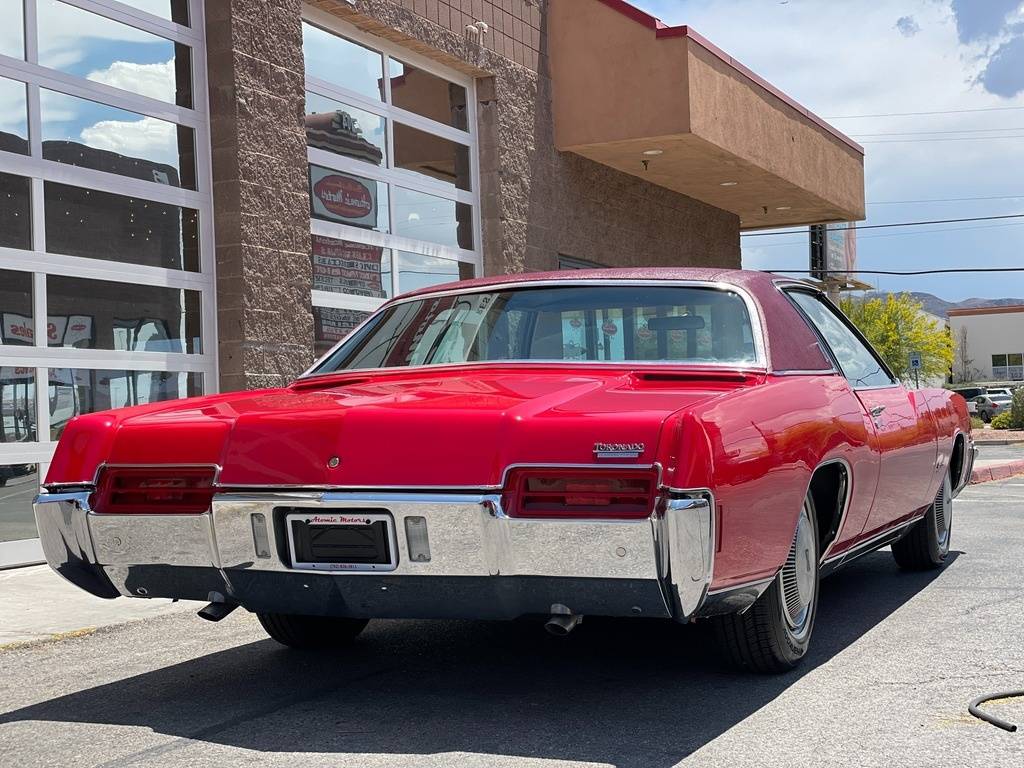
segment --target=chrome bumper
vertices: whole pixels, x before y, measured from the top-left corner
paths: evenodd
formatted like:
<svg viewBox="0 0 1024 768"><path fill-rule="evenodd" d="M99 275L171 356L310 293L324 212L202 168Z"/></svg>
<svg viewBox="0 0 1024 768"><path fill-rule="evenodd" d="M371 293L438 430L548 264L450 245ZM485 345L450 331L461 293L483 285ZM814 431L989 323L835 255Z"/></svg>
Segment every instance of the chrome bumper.
<svg viewBox="0 0 1024 768"><path fill-rule="evenodd" d="M680 494L670 498L661 513L636 521L525 520L504 515L500 495L343 492L287 492L220 494L207 515L97 515L89 509L87 492L40 494L34 506L43 549L52 568L74 584L98 596L169 597L204 600L212 590L251 610L381 617L450 617L510 618L529 613L547 613L555 602L582 614L691 618L703 605L712 579L715 536L712 506L707 494ZM296 509L385 511L393 517L398 554L397 565L389 571L310 571L291 568L284 518L287 511ZM430 549L429 561L411 560L404 521L409 515L426 518Z"/></svg>

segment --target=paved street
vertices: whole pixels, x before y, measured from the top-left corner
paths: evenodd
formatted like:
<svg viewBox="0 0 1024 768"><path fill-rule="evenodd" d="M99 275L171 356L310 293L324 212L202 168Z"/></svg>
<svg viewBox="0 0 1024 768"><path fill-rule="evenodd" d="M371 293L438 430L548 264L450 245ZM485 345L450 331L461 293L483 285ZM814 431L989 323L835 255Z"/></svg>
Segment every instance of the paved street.
<svg viewBox="0 0 1024 768"><path fill-rule="evenodd" d="M900 575L887 552L875 553L825 582L812 655L800 672L777 678L723 672L707 657L702 634L653 623L587 621L566 641L547 637L536 627L522 624L378 622L349 651L327 654L289 653L265 638L252 616L237 612L217 626L185 614L162 616L76 638L0 651L0 763L6 766L460 766L609 765L640 768L685 765L1021 766L1024 762L1024 736L1001 731L966 715L966 702L979 693L1024 687L1024 598L1020 560L1024 550L1024 478L969 488L957 503L952 561L940 574ZM1024 725L1024 699L993 705L1003 716Z"/></svg>

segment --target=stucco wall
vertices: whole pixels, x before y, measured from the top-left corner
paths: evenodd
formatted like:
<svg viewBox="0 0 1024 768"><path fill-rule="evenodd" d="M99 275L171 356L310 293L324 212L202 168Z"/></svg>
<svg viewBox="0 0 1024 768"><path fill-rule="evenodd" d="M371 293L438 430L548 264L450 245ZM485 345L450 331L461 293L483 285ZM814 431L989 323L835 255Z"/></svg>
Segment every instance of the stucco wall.
<svg viewBox="0 0 1024 768"><path fill-rule="evenodd" d="M1014 353L1024 353L1024 310L1009 312L1005 311L988 314L960 315L949 315L950 330L955 350L953 371L955 381L964 380L964 360L961 348L961 330L967 328L966 354L969 372L966 380L981 381L993 381L992 355Z"/></svg>

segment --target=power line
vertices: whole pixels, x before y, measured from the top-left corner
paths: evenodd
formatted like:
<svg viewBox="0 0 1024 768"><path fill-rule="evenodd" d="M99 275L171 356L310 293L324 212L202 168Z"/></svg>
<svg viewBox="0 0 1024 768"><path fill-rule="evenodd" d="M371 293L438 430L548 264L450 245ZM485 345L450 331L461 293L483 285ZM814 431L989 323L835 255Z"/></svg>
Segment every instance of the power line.
<svg viewBox="0 0 1024 768"><path fill-rule="evenodd" d="M955 198L933 199L907 200L885 201L872 201L867 203L867 205L917 204L974 201L1001 200L1024 199L1024 195L1009 195L1007 196L992 196L970 197Z"/></svg>
<svg viewBox="0 0 1024 768"><path fill-rule="evenodd" d="M1024 126L1020 127L995 128L985 129L964 129L960 130L926 131L888 132L874 133L853 133L849 135L854 138L861 137L894 136L935 135L962 134L967 133L991 133L1005 131L1015 131L1024 130Z"/></svg>
<svg viewBox="0 0 1024 768"><path fill-rule="evenodd" d="M962 109L916 112L894 113L864 114L856 115L831 116L827 116L823 119L831 120L888 117L919 116L951 114L1019 110L1024 110L1024 106L1013 106L1011 107L998 107L982 108Z"/></svg>
<svg viewBox="0 0 1024 768"><path fill-rule="evenodd" d="M916 226L981 221L1011 219L1024 218L1024 213L1020 214L996 215L989 216L938 220L924 220L908 222L858 226L854 227L859 231L863 230L887 228ZM786 231L741 233L741 237L775 236L798 234L804 234L806 230L784 230Z"/></svg>
<svg viewBox="0 0 1024 768"><path fill-rule="evenodd" d="M1016 223L949 228L945 228L884 234L869 235L858 238L858 242L865 240L896 237L928 235L940 233L965 231L986 230L997 228L1024 226L1024 222L1016 222ZM776 242L755 246L759 248L766 248L788 246L801 246L806 247L808 242L806 236L802 239L780 242Z"/></svg>
<svg viewBox="0 0 1024 768"><path fill-rule="evenodd" d="M1005 135L1001 136L979 136L936 138L912 139L868 139L862 140L858 143L864 144L883 143L921 143L940 142L963 141L973 141L1007 139L1024 139L1024 135Z"/></svg>

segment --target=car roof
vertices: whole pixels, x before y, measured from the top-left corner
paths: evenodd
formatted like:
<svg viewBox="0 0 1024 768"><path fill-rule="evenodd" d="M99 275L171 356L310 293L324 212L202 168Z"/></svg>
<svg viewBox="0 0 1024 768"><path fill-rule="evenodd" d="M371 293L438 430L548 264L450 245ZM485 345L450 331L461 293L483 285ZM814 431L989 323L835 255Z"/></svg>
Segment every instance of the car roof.
<svg viewBox="0 0 1024 768"><path fill-rule="evenodd" d="M492 286L528 287L532 283L548 284L560 282L615 281L632 282L651 281L711 283L734 287L752 298L761 317L769 369L774 371L833 372L833 365L820 346L818 339L791 301L779 289L781 284L800 285L817 290L812 284L759 271L715 268L639 267L633 268L568 270L495 275L423 288L402 295L391 301L400 301L412 297L457 291L476 291Z"/></svg>

